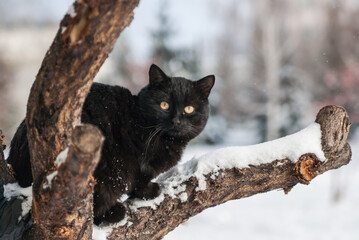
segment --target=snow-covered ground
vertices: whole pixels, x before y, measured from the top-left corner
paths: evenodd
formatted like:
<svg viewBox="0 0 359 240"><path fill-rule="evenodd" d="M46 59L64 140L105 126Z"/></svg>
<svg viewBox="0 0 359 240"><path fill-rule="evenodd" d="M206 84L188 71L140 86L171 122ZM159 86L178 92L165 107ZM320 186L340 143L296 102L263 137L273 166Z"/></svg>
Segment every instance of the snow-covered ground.
<svg viewBox="0 0 359 240"><path fill-rule="evenodd" d="M337 170L327 172L314 179L308 186L297 184L287 196L283 191L272 191L268 193L260 194L244 199L231 201L219 206L206 210L183 224L167 235L164 239L169 240L235 239L255 240L259 239L274 240L302 239L351 240L359 239L359 166L357 162L359 155L359 137L351 144L353 152L353 157L350 164ZM199 156L222 146L207 146L195 145L188 147L184 156L184 162L194 156ZM334 201L335 195L339 190L340 196L338 201ZM236 140L235 136L230 138Z"/></svg>

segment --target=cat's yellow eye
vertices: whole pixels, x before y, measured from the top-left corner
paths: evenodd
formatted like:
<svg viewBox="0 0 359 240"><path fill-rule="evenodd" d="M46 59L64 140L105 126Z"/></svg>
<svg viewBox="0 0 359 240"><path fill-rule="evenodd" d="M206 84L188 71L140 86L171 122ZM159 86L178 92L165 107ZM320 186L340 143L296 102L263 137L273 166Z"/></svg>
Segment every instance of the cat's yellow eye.
<svg viewBox="0 0 359 240"><path fill-rule="evenodd" d="M169 108L169 104L166 102L164 101L160 103L160 105L161 109L166 110L170 109Z"/></svg>
<svg viewBox="0 0 359 240"><path fill-rule="evenodd" d="M192 106L187 106L184 108L184 112L187 114L190 114L194 112L194 107Z"/></svg>

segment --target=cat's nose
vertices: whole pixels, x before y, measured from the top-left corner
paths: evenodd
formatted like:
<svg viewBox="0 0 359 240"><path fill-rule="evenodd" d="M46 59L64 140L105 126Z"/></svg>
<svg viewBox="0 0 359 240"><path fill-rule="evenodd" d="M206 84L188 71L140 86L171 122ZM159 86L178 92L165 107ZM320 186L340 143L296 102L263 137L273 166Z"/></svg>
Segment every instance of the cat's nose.
<svg viewBox="0 0 359 240"><path fill-rule="evenodd" d="M181 123L181 122L179 118L174 118L172 121L174 125L180 125Z"/></svg>

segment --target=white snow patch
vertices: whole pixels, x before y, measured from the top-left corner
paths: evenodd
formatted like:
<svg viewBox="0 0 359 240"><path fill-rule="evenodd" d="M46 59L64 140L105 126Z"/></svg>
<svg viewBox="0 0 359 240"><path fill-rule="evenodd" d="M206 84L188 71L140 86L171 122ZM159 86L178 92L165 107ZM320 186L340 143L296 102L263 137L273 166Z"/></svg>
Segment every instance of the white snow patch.
<svg viewBox="0 0 359 240"><path fill-rule="evenodd" d="M178 198L182 201L180 202L185 202L187 199L187 193L185 193L186 187L185 185L180 185L181 182L176 180L178 179L175 176L172 180L171 176L169 176L164 180L159 180L161 187L161 193L157 198L149 200L135 199L131 201L128 207L133 211L135 211L139 208L146 207L150 207L155 210L156 210L157 206L165 199L165 195L169 196L173 198Z"/></svg>
<svg viewBox="0 0 359 240"><path fill-rule="evenodd" d="M76 12L73 4L71 5L70 6L66 14L67 14L72 18L74 18L75 17L77 13Z"/></svg>
<svg viewBox="0 0 359 240"><path fill-rule="evenodd" d="M113 230L113 226L112 225L106 226L99 226L93 225L93 229L92 238L94 240L106 240L109 235L112 231Z"/></svg>
<svg viewBox="0 0 359 240"><path fill-rule="evenodd" d="M188 194L185 192L184 192L179 195L179 199L180 199L182 203L187 201L188 197Z"/></svg>
<svg viewBox="0 0 359 240"><path fill-rule="evenodd" d="M213 180L217 179L215 178L220 174L218 172L216 172L212 173L213 174L209 177Z"/></svg>
<svg viewBox="0 0 359 240"><path fill-rule="evenodd" d="M318 157L320 161L324 161L325 159L321 144L321 134L320 125L316 123L313 123L306 128L294 134L282 138L267 142L250 146L232 147L226 147L204 155L197 160L193 175L198 179L199 183L198 190L203 190L206 188L205 175L209 173L217 173L220 169L241 168L246 168L250 165L258 165L271 162L275 160L279 160L287 158L293 162L296 162L304 153L313 153Z"/></svg>
<svg viewBox="0 0 359 240"><path fill-rule="evenodd" d="M161 192L161 193L158 197L151 200L147 200L137 199L133 200L128 207L133 211L135 211L139 208L146 207L150 207L154 210L156 210L157 206L165 199L164 192Z"/></svg>
<svg viewBox="0 0 359 240"><path fill-rule="evenodd" d="M62 26L61 29L61 34L62 34L66 31L67 27L66 26Z"/></svg>
<svg viewBox="0 0 359 240"><path fill-rule="evenodd" d="M244 168L250 165L258 165L271 162L274 160L278 160L287 158L294 162L298 160L300 156L306 153L313 153L318 157L320 161L324 161L325 159L321 144L321 134L320 125L316 123L313 123L306 128L294 134L282 138L267 142L250 146L232 147L226 147L204 155L198 160L199 168L208 173L219 167L221 169L237 167L238 168Z"/></svg>
<svg viewBox="0 0 359 240"><path fill-rule="evenodd" d="M66 148L62 151L60 152L55 161L55 163L58 167L66 161L69 149L69 147Z"/></svg>
<svg viewBox="0 0 359 240"><path fill-rule="evenodd" d="M198 191L205 190L207 186L206 183L205 178L203 174L201 175L202 174L197 174L196 176L198 181L198 185L195 190Z"/></svg>
<svg viewBox="0 0 359 240"><path fill-rule="evenodd" d="M117 198L117 202L123 203L125 201L130 197L126 194L124 194L120 196L118 200Z"/></svg>
<svg viewBox="0 0 359 240"><path fill-rule="evenodd" d="M130 221L128 221L128 217L126 214L125 218L120 221L120 222L112 224L104 223L103 223L98 226L94 224L93 226L93 230L92 239L95 240L106 240L107 238L113 230L114 229L119 227L124 226L127 224L127 226L131 226L133 223Z"/></svg>
<svg viewBox="0 0 359 240"><path fill-rule="evenodd" d="M18 198L23 199L21 206L22 210L21 217L23 217L31 210L32 202L32 186L25 188L20 187L17 183L10 183L12 184L8 184L4 185L4 196L7 201L8 201L12 198Z"/></svg>
<svg viewBox="0 0 359 240"><path fill-rule="evenodd" d="M127 223L128 218L127 214L120 222L116 223L116 226L123 226L127 224L128 222Z"/></svg>
<svg viewBox="0 0 359 240"><path fill-rule="evenodd" d="M51 188L52 184L52 181L54 177L58 174L58 171L57 170L55 171L50 174L46 176L47 182L46 181L43 185L43 189L50 188Z"/></svg>
<svg viewBox="0 0 359 240"><path fill-rule="evenodd" d="M280 166L284 165L284 162L280 161L279 160L276 164L276 166Z"/></svg>

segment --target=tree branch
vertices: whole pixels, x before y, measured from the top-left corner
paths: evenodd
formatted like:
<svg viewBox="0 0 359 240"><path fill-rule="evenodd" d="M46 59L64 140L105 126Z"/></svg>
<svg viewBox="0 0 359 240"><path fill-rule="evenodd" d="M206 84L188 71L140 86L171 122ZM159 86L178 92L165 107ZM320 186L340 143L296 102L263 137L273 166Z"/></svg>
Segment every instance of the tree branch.
<svg viewBox="0 0 359 240"><path fill-rule="evenodd" d="M351 158L351 150L347 141L350 125L348 116L344 108L333 106L324 107L318 114L316 122L320 124L321 132L318 137L318 143L323 151L320 157L308 152L301 155L298 159L290 160L292 156L282 159L268 159L267 163L255 165L250 164L245 168L231 167L220 169L216 165L204 175L202 180L197 174L201 161L207 161L206 156L200 161L195 159L184 165L176 167L159 179L159 183L162 184L162 195L152 201L143 201L130 199L126 201L128 209L128 217L119 226L114 228L108 239L160 239L184 221L208 208L225 202L229 200L238 199L277 189L284 189L285 194L298 183L309 184L314 177L327 171L348 164ZM205 188L201 187L201 181L205 180ZM302 139L302 141L312 141L312 139ZM293 144L292 148L293 152L297 146ZM294 134L291 139L298 136Z"/></svg>

